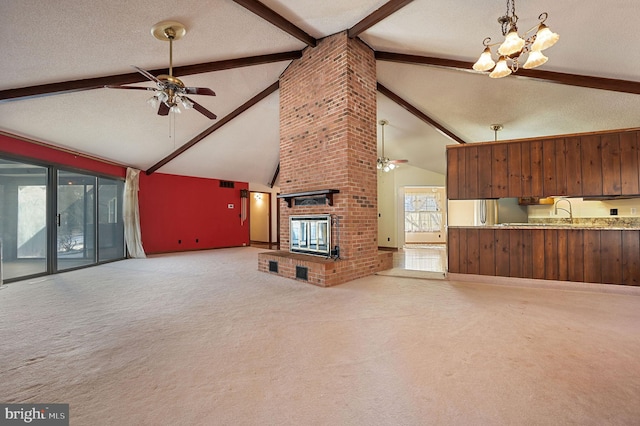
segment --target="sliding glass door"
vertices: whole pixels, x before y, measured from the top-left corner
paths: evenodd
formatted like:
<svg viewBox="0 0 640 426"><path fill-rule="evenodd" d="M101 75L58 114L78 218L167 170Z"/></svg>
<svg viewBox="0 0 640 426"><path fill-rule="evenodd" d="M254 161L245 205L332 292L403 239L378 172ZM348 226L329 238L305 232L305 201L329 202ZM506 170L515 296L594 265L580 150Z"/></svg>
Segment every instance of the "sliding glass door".
<svg viewBox="0 0 640 426"><path fill-rule="evenodd" d="M0 158L0 245L1 249L0 274L5 283L39 275L49 274L125 258L124 231L122 208L124 181L45 165L38 165L22 162L15 159Z"/></svg>
<svg viewBox="0 0 640 426"><path fill-rule="evenodd" d="M7 160L0 158L0 241L2 248L2 277L5 281L19 277L46 273L48 264L47 247L47 192L48 169L44 167Z"/></svg>
<svg viewBox="0 0 640 426"><path fill-rule="evenodd" d="M57 248L56 255L58 271L75 268L96 263L96 236L95 214L96 206L95 191L97 178L95 176L59 170L57 181L57 213L56 220L57 226L56 230Z"/></svg>
<svg viewBox="0 0 640 426"><path fill-rule="evenodd" d="M125 257L124 242L124 224L122 218L122 205L124 185L124 181L120 180L98 177L98 261L100 262L121 259Z"/></svg>

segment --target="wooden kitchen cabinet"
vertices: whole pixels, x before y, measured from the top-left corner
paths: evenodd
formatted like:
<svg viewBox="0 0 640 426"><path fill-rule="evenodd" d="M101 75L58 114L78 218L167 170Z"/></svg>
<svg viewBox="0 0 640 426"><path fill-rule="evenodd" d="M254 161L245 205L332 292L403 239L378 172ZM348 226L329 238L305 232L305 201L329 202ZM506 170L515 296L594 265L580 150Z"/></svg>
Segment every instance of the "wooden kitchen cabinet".
<svg viewBox="0 0 640 426"><path fill-rule="evenodd" d="M479 166L478 147L470 147L465 150L465 167L466 179L464 191L465 196L464 199L476 199L480 198L479 195L478 174Z"/></svg>
<svg viewBox="0 0 640 426"><path fill-rule="evenodd" d="M543 189L542 193L545 195L557 195L557 177L556 162L557 158L556 149L556 141L552 139L548 140L543 140L542 143L543 163L542 167L543 179Z"/></svg>
<svg viewBox="0 0 640 426"><path fill-rule="evenodd" d="M573 138L568 138L564 139L565 157L566 193L566 195L573 194L582 194L582 172L581 149L581 140L578 136Z"/></svg>
<svg viewBox="0 0 640 426"><path fill-rule="evenodd" d="M621 191L622 195L631 195L640 193L640 132L625 132L619 134L620 150L621 182Z"/></svg>
<svg viewBox="0 0 640 426"><path fill-rule="evenodd" d="M529 144L531 160L531 193L523 195L525 197L544 197L543 183L544 181L543 164L542 141L531 141Z"/></svg>
<svg viewBox="0 0 640 426"><path fill-rule="evenodd" d="M464 168L460 169L460 162L459 155L464 155L464 151L457 149L449 149L446 151L447 161L447 177L446 181L447 199L460 199L465 197L460 192L460 187L465 188L459 183L466 176Z"/></svg>
<svg viewBox="0 0 640 426"><path fill-rule="evenodd" d="M603 195L602 178L602 157L600 139L600 135L589 135L581 137L581 157L582 183L582 193L578 195L589 196L599 196Z"/></svg>
<svg viewBox="0 0 640 426"><path fill-rule="evenodd" d="M556 186L556 193L547 195L555 195L564 196L568 195L567 188L567 164L566 166L567 157L566 140L563 138L555 140L555 164Z"/></svg>
<svg viewBox="0 0 640 426"><path fill-rule="evenodd" d="M518 198L560 196L580 197L585 196L614 196L623 195L640 196L640 131L634 130L570 136L507 142L493 142L447 147L447 178L449 199L485 199L511 197Z"/></svg>
<svg viewBox="0 0 640 426"><path fill-rule="evenodd" d="M608 134L601 136L602 173L603 195L621 195L621 164L619 134Z"/></svg>
<svg viewBox="0 0 640 426"><path fill-rule="evenodd" d="M509 194L509 188L510 176L509 172L510 168L508 164L508 144L494 144L491 148L491 198L506 198Z"/></svg>
<svg viewBox="0 0 640 426"><path fill-rule="evenodd" d="M448 272L455 273L580 282L626 285L640 285L640 230L585 229L575 228L537 228L529 229L501 227L451 227L448 229L449 253Z"/></svg>
<svg viewBox="0 0 640 426"><path fill-rule="evenodd" d="M518 197L522 194L525 183L525 179L522 156L522 143L512 143L507 145L507 164L508 174L507 193L506 197ZM529 168L526 170L530 170L530 166Z"/></svg>
<svg viewBox="0 0 640 426"><path fill-rule="evenodd" d="M483 199L492 199L492 187L493 183L492 178L492 172L493 154L491 145L483 145L478 147L477 155L478 161L477 173L478 191L478 198Z"/></svg>

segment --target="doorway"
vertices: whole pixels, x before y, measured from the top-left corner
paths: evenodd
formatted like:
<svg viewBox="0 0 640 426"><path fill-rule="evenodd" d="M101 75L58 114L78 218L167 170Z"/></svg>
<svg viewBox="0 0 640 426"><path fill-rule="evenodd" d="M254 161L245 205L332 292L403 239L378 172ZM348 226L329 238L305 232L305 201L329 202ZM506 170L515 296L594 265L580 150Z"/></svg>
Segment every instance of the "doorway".
<svg viewBox="0 0 640 426"><path fill-rule="evenodd" d="M252 191L250 194L250 246L272 249L271 205L271 193Z"/></svg>
<svg viewBox="0 0 640 426"><path fill-rule="evenodd" d="M440 186L404 187L403 211L402 216L404 242L402 246L403 262L403 269L443 273L446 271L446 195L445 188Z"/></svg>

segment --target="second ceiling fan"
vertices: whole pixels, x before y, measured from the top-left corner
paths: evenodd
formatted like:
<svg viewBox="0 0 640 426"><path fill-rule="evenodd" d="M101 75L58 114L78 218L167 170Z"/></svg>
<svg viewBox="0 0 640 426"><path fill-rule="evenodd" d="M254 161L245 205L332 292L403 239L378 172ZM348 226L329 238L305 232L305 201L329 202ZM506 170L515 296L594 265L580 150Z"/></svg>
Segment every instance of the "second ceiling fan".
<svg viewBox="0 0 640 426"><path fill-rule="evenodd" d="M381 128L381 156L377 158L377 169L386 172L393 170L399 164L409 162L405 159L401 160L392 160L385 156L384 145L385 138L384 127L389 124L388 120L383 119L379 121Z"/></svg>
<svg viewBox="0 0 640 426"><path fill-rule="evenodd" d="M137 71L156 84L156 88L150 87L128 86L117 85L113 86L105 86L108 88L142 90L155 91L153 97L149 99L149 103L154 106L158 106L158 115L167 116L169 112L180 113L180 105L185 109L194 109L210 119L217 119L216 115L186 95L198 95L215 96L215 94L210 88L190 87L186 87L182 81L173 75L173 41L182 38L186 33L186 29L181 23L173 21L163 21L153 26L151 32L156 39L163 41L169 41L169 75L165 74L154 76L149 72L136 66L133 66Z"/></svg>

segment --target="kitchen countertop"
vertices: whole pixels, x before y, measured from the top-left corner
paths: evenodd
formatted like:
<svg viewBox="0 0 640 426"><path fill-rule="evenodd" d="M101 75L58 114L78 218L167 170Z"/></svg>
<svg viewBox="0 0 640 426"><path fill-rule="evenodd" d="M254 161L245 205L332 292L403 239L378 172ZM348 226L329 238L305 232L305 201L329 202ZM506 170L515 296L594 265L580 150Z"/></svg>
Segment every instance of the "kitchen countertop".
<svg viewBox="0 0 640 426"><path fill-rule="evenodd" d="M597 218L574 218L572 222L567 218L554 218L550 219L544 218L530 218L528 223L502 223L493 225L481 226L449 226L452 228L476 228L499 229L589 229L612 230L640 230L640 217L601 217Z"/></svg>
<svg viewBox="0 0 640 426"><path fill-rule="evenodd" d="M482 226L449 226L449 228L468 229L576 229L599 230L640 230L640 227L634 226L609 226L595 225L563 224L546 224L524 223L504 223L506 224L501 224Z"/></svg>

